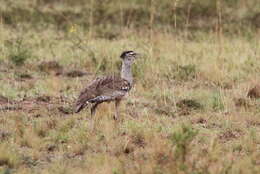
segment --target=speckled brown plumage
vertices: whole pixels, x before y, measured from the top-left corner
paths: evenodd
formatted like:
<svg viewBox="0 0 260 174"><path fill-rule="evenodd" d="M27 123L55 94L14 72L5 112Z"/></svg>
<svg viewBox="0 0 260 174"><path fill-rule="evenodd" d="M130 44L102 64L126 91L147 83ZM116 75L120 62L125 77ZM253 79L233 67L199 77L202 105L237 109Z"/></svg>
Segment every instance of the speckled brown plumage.
<svg viewBox="0 0 260 174"><path fill-rule="evenodd" d="M76 103L76 111L74 112L79 112L90 103L101 103L107 101L117 100L121 100L124 95L131 89L131 87L130 83L126 80L120 77L116 76L107 76L105 77L97 78L83 90L80 94L78 99ZM93 99L97 99L96 101ZM104 97L104 99L101 98Z"/></svg>

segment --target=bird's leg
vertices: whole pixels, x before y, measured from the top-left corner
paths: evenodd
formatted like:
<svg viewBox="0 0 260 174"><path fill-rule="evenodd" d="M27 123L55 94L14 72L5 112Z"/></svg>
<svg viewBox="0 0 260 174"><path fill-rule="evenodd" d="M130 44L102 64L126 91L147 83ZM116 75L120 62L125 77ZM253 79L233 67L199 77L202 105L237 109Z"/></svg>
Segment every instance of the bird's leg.
<svg viewBox="0 0 260 174"><path fill-rule="evenodd" d="M94 116L96 112L96 109L99 103L95 103L91 108L91 121L90 125L92 132L94 130L95 126L95 121L94 118L95 120Z"/></svg>
<svg viewBox="0 0 260 174"><path fill-rule="evenodd" d="M95 103L91 108L91 116L93 117L95 115L96 111L96 109L99 103Z"/></svg>
<svg viewBox="0 0 260 174"><path fill-rule="evenodd" d="M114 119L117 120L118 120L120 115L119 114L119 106L121 102L121 100L115 100L115 114Z"/></svg>

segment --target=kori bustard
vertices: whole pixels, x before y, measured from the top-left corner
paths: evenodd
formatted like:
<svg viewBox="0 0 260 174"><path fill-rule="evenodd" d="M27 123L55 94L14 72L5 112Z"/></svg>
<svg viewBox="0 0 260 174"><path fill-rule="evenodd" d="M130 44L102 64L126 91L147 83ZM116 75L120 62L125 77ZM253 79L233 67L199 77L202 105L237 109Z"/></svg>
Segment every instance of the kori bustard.
<svg viewBox="0 0 260 174"><path fill-rule="evenodd" d="M84 108L89 105L91 105L91 115L92 117L95 113L98 105L104 102L116 101L115 102L115 119L119 119L119 105L121 101L122 98L129 92L132 87L133 83L133 78L132 74L131 67L138 54L133 51L124 51L120 56L121 60L122 58L121 76L109 76L101 77L97 78L93 81L83 90L81 92L76 102L76 107L75 112L78 113Z"/></svg>

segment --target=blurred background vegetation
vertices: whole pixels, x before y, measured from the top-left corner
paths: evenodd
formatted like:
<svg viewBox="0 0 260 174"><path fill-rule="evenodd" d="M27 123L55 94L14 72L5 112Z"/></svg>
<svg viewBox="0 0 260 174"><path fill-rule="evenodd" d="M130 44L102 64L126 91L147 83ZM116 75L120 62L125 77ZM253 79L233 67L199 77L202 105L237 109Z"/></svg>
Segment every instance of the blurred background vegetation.
<svg viewBox="0 0 260 174"><path fill-rule="evenodd" d="M22 0L18 1L8 0L0 0L1 4L0 9L0 23L15 28L28 28L38 30L44 30L48 27L55 27L57 30L66 31L70 29L72 25L76 25L89 32L91 36L104 37L110 39L119 37L122 29L134 29L134 31L146 30L172 32L186 31L203 32L220 32L227 33L231 35L241 34L246 36L260 29L260 4L259 0L160 0L93 0Z"/></svg>

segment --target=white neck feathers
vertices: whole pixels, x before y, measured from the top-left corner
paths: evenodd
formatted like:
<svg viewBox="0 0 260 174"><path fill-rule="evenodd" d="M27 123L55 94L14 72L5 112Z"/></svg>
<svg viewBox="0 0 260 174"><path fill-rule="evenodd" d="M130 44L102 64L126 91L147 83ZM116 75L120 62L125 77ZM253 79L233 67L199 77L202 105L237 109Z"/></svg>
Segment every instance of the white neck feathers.
<svg viewBox="0 0 260 174"><path fill-rule="evenodd" d="M125 79L126 80L132 85L133 82L133 78L131 68L131 64L129 64L124 61L123 61L122 65L121 74L121 78Z"/></svg>

